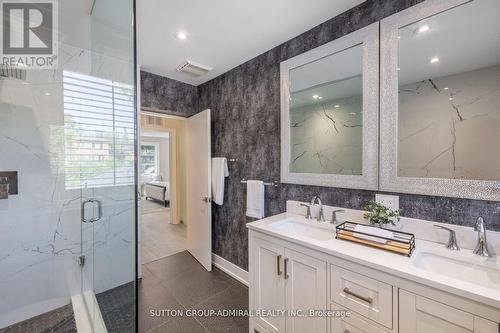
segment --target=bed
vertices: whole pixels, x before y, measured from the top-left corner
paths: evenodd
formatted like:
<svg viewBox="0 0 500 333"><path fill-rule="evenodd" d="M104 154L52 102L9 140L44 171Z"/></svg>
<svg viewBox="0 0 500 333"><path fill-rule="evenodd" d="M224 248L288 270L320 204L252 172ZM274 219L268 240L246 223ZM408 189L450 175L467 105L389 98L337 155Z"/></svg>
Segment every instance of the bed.
<svg viewBox="0 0 500 333"><path fill-rule="evenodd" d="M167 207L170 199L169 194L169 183L164 181L151 181L144 184L144 192L146 200L151 199L155 200L160 201Z"/></svg>

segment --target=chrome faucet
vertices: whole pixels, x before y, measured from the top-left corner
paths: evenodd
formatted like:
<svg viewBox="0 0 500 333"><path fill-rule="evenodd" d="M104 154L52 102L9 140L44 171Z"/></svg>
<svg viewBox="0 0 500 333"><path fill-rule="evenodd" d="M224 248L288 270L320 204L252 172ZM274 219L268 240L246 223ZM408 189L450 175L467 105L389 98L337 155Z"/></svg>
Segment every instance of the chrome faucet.
<svg viewBox="0 0 500 333"><path fill-rule="evenodd" d="M477 244L473 252L473 253L483 257L489 257L488 248L487 250L486 232L485 223L483 218L478 216L475 226L474 230L478 232L478 237Z"/></svg>
<svg viewBox="0 0 500 333"><path fill-rule="evenodd" d="M318 203L319 207L319 213L318 211L317 221L320 222L325 221L322 202L319 196L314 196L312 200L311 201L311 207L313 208L316 203Z"/></svg>
<svg viewBox="0 0 500 333"><path fill-rule="evenodd" d="M305 218L308 219L312 219L310 206L306 204L302 203L299 205L307 208L307 209Z"/></svg>
<svg viewBox="0 0 500 333"><path fill-rule="evenodd" d="M457 242L456 236L456 232L453 230L449 228L439 225L434 225L434 227L440 228L445 230L449 232L449 238L446 247L447 248L451 250L459 251L460 249Z"/></svg>
<svg viewBox="0 0 500 333"><path fill-rule="evenodd" d="M346 211L342 209L337 209L332 211L332 218L330 223L333 224L337 224L337 213L343 213Z"/></svg>

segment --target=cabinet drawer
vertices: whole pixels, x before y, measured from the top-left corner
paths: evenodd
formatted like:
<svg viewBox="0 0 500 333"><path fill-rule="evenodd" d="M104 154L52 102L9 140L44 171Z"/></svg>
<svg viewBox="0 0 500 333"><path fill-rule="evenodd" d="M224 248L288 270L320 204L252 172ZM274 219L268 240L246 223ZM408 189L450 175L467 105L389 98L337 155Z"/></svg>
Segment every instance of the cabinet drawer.
<svg viewBox="0 0 500 333"><path fill-rule="evenodd" d="M434 332L439 333L452 332L495 333L499 333L499 324L479 317L467 312L433 300L399 289L399 328L401 332L419 333Z"/></svg>
<svg viewBox="0 0 500 333"><path fill-rule="evenodd" d="M253 327L251 326L252 329L254 330L249 333L269 333L268 331L261 326L254 322L253 325Z"/></svg>
<svg viewBox="0 0 500 333"><path fill-rule="evenodd" d="M331 318L331 325L330 327L331 333L343 333L347 332L352 333L388 333L371 323L363 319L363 317L351 311L351 316L342 318ZM331 308L333 310L341 310L343 309L339 304L332 303Z"/></svg>
<svg viewBox="0 0 500 333"><path fill-rule="evenodd" d="M390 285L351 271L346 270L337 266L330 265L331 279L331 301L332 301L367 318L385 326L386 327L392 329L393 325L393 287Z"/></svg>

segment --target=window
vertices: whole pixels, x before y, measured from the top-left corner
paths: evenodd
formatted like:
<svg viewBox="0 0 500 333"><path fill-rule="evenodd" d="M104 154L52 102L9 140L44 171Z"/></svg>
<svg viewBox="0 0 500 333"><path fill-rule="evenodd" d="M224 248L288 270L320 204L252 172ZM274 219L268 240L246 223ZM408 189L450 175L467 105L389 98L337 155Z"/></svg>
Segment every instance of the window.
<svg viewBox="0 0 500 333"><path fill-rule="evenodd" d="M155 175L159 174L158 157L158 143L148 143L144 142L141 144L140 159L140 166L142 175Z"/></svg>
<svg viewBox="0 0 500 333"><path fill-rule="evenodd" d="M134 91L133 86L78 73L63 71L64 105L65 185L67 189L75 189L134 184L134 169L135 118Z"/></svg>

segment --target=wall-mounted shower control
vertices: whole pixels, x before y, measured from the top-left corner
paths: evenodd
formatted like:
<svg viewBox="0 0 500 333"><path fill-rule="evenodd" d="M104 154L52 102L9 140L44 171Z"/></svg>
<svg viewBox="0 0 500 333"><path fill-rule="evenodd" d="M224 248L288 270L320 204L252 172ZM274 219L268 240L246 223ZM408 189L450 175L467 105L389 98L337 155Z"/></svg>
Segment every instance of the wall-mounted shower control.
<svg viewBox="0 0 500 333"><path fill-rule="evenodd" d="M8 178L6 177L0 177L0 199L7 199L9 194L9 185Z"/></svg>
<svg viewBox="0 0 500 333"><path fill-rule="evenodd" d="M0 199L8 199L9 195L13 195L18 194L17 175L17 171L0 171Z"/></svg>

